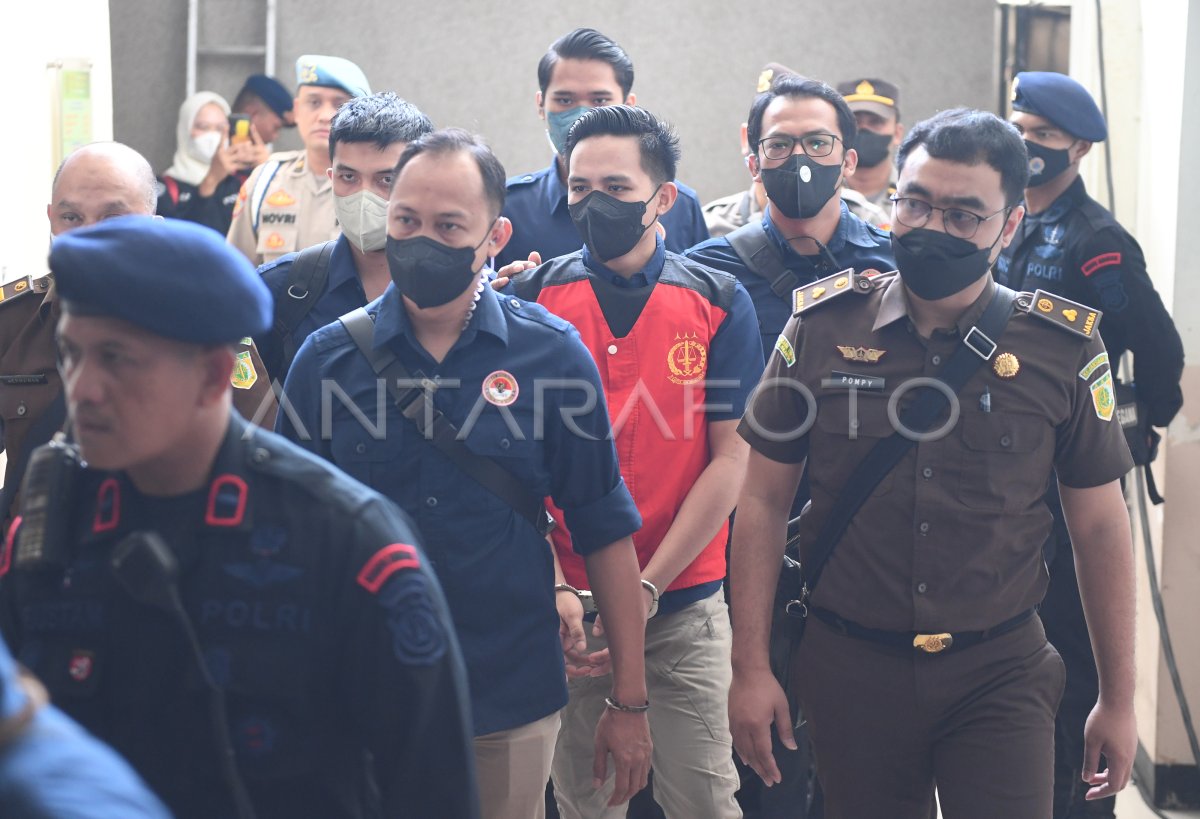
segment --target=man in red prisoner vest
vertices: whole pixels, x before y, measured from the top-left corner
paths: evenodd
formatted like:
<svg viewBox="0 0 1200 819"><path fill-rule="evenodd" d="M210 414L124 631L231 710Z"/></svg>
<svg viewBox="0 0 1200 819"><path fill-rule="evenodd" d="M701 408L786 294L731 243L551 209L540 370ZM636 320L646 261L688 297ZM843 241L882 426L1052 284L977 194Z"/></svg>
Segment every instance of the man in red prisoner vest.
<svg viewBox="0 0 1200 819"><path fill-rule="evenodd" d="M674 174L679 152L672 130L646 111L626 106L607 106L589 111L574 125L567 143L569 209L586 247L514 277L511 291L574 323L597 364L613 426L621 472L645 522L634 537L647 595L646 665L656 798L668 816L740 818L727 713L731 640L729 620L722 593L728 523L744 473L747 453L734 431L763 363L756 318L749 296L736 279L665 250L658 221L676 201ZM576 642L567 651L571 698L564 714L552 769L556 796L563 819L608 816L612 777L598 790L592 789L592 726L603 709L643 705L605 702L606 645L600 616L585 631L583 598L573 592L587 589L584 566L571 551L569 531L560 526L552 536L562 576L556 597L561 620Z"/></svg>

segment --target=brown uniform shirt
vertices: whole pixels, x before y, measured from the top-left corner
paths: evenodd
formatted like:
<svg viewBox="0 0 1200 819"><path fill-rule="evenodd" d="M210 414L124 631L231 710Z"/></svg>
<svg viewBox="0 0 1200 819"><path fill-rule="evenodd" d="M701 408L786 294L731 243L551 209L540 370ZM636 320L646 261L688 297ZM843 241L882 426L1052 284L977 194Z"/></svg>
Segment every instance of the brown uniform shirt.
<svg viewBox="0 0 1200 819"><path fill-rule="evenodd" d="M1021 298L1027 308L1015 310L993 359L981 366L959 393L960 416L944 437L915 444L860 509L833 553L814 595L814 604L871 628L933 632L987 629L1041 602L1048 582L1041 550L1052 524L1042 496L1055 469L1062 484L1078 488L1097 486L1120 477L1133 466L1119 423L1114 422L1111 375L1094 319L1089 340L1038 316L1066 306ZM874 444L894 431L887 411L890 396L911 378L935 376L985 309L995 287L991 285L952 328L922 339L909 319L904 288L896 273L873 277L833 277L802 289L810 306L786 325L738 431L759 453L783 463L807 461L813 501L802 526L801 557L808 554L843 484ZM1078 327L1094 312L1066 307ZM852 422L850 383L857 383L857 425ZM811 419L800 384L815 398L816 416ZM818 287L827 301L812 303Z"/></svg>
<svg viewBox="0 0 1200 819"><path fill-rule="evenodd" d="M304 150L272 154L268 162L255 169L240 190L234 209L227 240L257 266L282 256L337 237L340 232L336 222L332 184L322 169L319 178L309 171ZM269 182L258 184L264 173L269 176Z"/></svg>
<svg viewBox="0 0 1200 819"><path fill-rule="evenodd" d="M14 473L23 449L25 437L60 394L62 383L57 368L57 349L54 332L62 309L51 275L37 279L27 277L0 287L0 359L0 442L7 457L3 486L19 479ZM272 429L278 408L266 369L252 341L247 338L238 344L238 361L232 378L234 407L247 418L252 420L265 403L260 426ZM15 494L10 509L0 509L0 522L7 522L19 507Z"/></svg>

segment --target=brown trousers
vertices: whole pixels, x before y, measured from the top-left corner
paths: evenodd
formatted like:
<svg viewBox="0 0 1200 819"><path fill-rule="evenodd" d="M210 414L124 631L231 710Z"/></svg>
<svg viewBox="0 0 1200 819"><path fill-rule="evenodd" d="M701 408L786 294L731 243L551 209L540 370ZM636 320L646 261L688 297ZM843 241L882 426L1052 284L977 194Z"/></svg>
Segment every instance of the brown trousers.
<svg viewBox="0 0 1200 819"><path fill-rule="evenodd" d="M792 668L815 747L818 775L825 792L825 819L928 819L936 786L944 819L1050 819L1052 813L1054 720L1066 676L1061 658L1046 640L1040 619L1035 617L1013 631L961 651L935 655L884 646L841 634L811 617Z"/></svg>

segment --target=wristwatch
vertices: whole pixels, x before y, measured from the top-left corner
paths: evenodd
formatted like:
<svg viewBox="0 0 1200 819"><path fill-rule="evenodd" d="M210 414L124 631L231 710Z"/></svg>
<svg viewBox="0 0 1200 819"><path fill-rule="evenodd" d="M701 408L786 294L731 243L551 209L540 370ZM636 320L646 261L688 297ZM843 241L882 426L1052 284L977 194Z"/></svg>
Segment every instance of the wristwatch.
<svg viewBox="0 0 1200 819"><path fill-rule="evenodd" d="M592 592L578 589L566 583L555 584L555 592L570 592L578 597L582 605L585 614L595 613L597 610Z"/></svg>
<svg viewBox="0 0 1200 819"><path fill-rule="evenodd" d="M653 618L657 614L659 606L660 593L656 586L646 579L642 579L641 583L644 588L650 592L651 596L651 604L647 614L647 619Z"/></svg>

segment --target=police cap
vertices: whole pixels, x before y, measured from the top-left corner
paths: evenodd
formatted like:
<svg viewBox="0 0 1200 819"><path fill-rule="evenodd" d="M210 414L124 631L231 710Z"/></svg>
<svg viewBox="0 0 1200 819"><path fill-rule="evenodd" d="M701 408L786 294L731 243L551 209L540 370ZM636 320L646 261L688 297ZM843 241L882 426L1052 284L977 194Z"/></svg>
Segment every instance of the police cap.
<svg viewBox="0 0 1200 819"><path fill-rule="evenodd" d="M861 78L837 84L837 90L843 97L852 111L866 111L887 119L898 119L898 88L893 84L884 80L875 78Z"/></svg>
<svg viewBox="0 0 1200 819"><path fill-rule="evenodd" d="M260 98L269 108L286 121L292 112L293 108L293 96L280 82L265 74L256 74L250 76L246 81L244 88Z"/></svg>
<svg viewBox="0 0 1200 819"><path fill-rule="evenodd" d="M303 55L296 60L297 86L307 85L342 89L353 97L367 96L372 93L366 76L356 64L344 58L321 55Z"/></svg>
<svg viewBox="0 0 1200 819"><path fill-rule="evenodd" d="M70 313L117 318L165 338L202 345L231 343L266 331L272 324L273 310L272 297L250 262L212 229L188 221L132 215L111 219L60 235L53 241L49 261L58 291Z"/></svg>
<svg viewBox="0 0 1200 819"><path fill-rule="evenodd" d="M1034 114L1048 120L1071 135L1090 142L1101 142L1107 138L1107 127L1104 117L1090 94L1080 83L1065 75L1053 72L1021 72L1013 79L1012 106L1014 110Z"/></svg>

